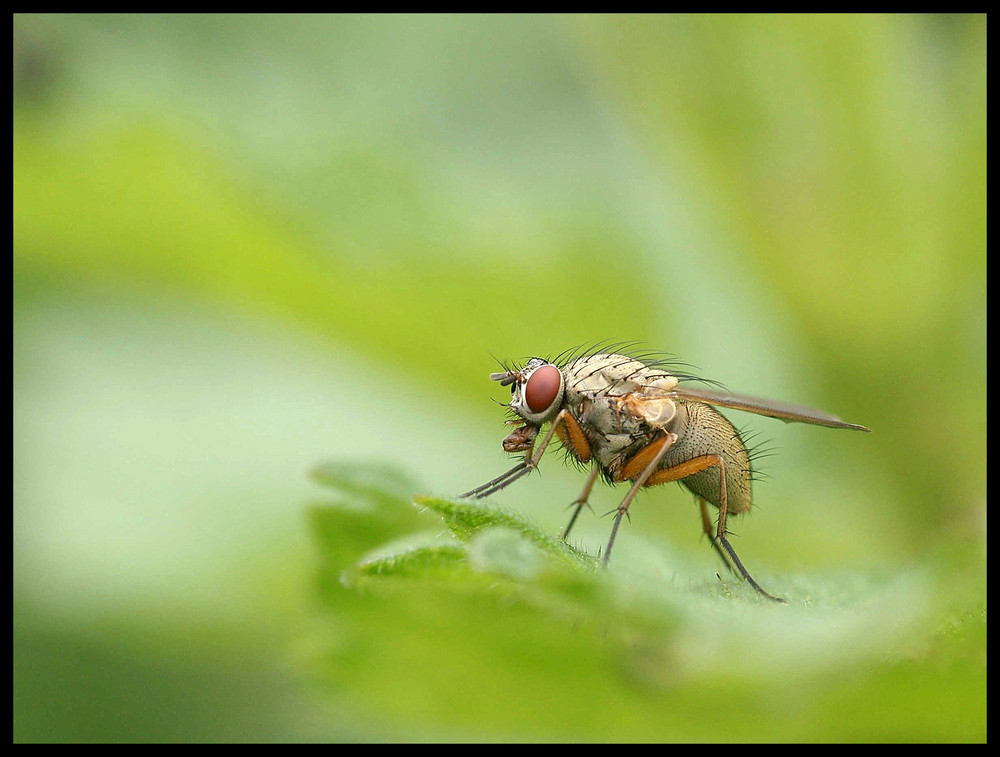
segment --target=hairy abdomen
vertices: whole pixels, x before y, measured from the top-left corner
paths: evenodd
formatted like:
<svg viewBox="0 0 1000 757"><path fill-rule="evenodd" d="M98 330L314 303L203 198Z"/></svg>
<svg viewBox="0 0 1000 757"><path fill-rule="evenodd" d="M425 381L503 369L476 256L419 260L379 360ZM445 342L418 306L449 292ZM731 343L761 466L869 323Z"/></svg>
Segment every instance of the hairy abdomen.
<svg viewBox="0 0 1000 757"><path fill-rule="evenodd" d="M671 430L678 435L678 440L668 451L659 465L660 470L669 468L705 455L721 455L725 464L729 513L741 513L750 509L752 502L752 483L750 459L744 443L738 431L725 417L708 405L694 402L678 403L678 414ZM703 498L717 507L721 506L721 473L717 464L707 468L681 480L682 484L696 495Z"/></svg>

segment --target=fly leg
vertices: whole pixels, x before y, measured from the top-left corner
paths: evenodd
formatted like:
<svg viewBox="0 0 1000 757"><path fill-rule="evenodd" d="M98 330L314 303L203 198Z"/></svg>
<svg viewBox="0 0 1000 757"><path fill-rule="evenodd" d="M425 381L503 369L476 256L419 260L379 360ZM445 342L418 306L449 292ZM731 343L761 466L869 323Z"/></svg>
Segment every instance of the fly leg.
<svg viewBox="0 0 1000 757"><path fill-rule="evenodd" d="M714 532L715 530L710 517L708 509L708 503L704 498L698 497L701 513L703 529L711 544L718 554L720 558L730 572L734 575L740 575L718 541L716 540Z"/></svg>
<svg viewBox="0 0 1000 757"><path fill-rule="evenodd" d="M526 449L524 460L500 476L487 483L461 495L460 498L473 498L478 499L487 497L501 490L536 468L543 453L561 425L565 424L569 431L569 438L574 438L577 432L582 437L579 425L567 409L562 409L553 420L551 426L537 449L533 453L533 444ZM586 448L586 458L578 454L583 461L589 460L590 451L589 444ZM583 443L587 443L584 437Z"/></svg>
<svg viewBox="0 0 1000 757"><path fill-rule="evenodd" d="M515 466L498 477L461 495L460 498L472 498L477 499L485 497L504 488L515 480L531 470L531 468L527 468L531 455L530 449L525 456L525 460Z"/></svg>
<svg viewBox="0 0 1000 757"><path fill-rule="evenodd" d="M622 517L627 514L628 508L640 488L645 485L668 450L678 438L675 434L665 431L665 436L651 443L645 447L632 458L628 462L623 470L622 480L631 478L634 482L632 487L619 506L602 564L606 567L610 559L611 552Z"/></svg>
<svg viewBox="0 0 1000 757"><path fill-rule="evenodd" d="M716 465L720 472L720 501L718 525L713 538L710 518L704 505L702 511L703 525L712 542L713 546L731 569L735 566L736 571L762 596L777 602L786 603L783 599L773 596L762 588L752 577L743 565L727 538L726 522L728 510L728 493L724 458L718 454L707 454L687 460L672 467L656 471L647 477L645 485L650 486L682 479ZM649 447L647 447L626 464L624 470L625 478L634 473L636 462L645 455Z"/></svg>
<svg viewBox="0 0 1000 757"><path fill-rule="evenodd" d="M561 536L565 542L581 510L588 504L588 500L593 487L600 472L600 467L595 464L580 495L571 506L575 506L569 522Z"/></svg>
<svg viewBox="0 0 1000 757"><path fill-rule="evenodd" d="M766 591L751 577L726 537L726 520L728 499L727 495L724 463L721 456L717 456L721 474L720 493L721 504L719 510L719 517L717 530L713 545L721 554L720 544L745 580L761 595L773 601L785 604L786 600L774 596Z"/></svg>

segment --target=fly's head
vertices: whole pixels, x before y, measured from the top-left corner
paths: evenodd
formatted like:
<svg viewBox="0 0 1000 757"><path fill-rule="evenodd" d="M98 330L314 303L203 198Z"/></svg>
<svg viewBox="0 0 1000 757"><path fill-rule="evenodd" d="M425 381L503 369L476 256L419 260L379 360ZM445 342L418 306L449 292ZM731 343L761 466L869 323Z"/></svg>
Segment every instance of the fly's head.
<svg viewBox="0 0 1000 757"><path fill-rule="evenodd" d="M555 417L562 406L565 390L563 374L557 366L539 358L533 358L521 369L491 374L491 379L511 388L512 397L508 407L528 424L537 428Z"/></svg>

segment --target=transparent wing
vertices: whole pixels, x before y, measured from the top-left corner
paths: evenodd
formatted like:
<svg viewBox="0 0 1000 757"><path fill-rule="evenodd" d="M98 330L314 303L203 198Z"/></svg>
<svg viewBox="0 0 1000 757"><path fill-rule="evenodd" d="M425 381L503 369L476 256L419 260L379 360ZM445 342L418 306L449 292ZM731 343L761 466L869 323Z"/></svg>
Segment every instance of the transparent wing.
<svg viewBox="0 0 1000 757"><path fill-rule="evenodd" d="M779 419L786 422L800 422L836 428L842 428L870 432L867 427L842 421L839 417L813 408L782 402L734 394L716 389L685 387L677 387L670 392L671 397L699 402L749 412Z"/></svg>

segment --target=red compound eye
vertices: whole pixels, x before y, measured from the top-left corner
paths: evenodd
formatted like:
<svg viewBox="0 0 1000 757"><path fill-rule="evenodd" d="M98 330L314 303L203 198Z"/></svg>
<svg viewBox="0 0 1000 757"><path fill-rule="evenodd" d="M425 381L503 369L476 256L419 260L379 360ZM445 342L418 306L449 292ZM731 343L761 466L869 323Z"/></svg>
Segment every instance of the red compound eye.
<svg viewBox="0 0 1000 757"><path fill-rule="evenodd" d="M524 398L530 410L534 413L540 413L551 407L558 394L562 380L560 371L554 365L544 365L533 372L526 383L524 391Z"/></svg>

